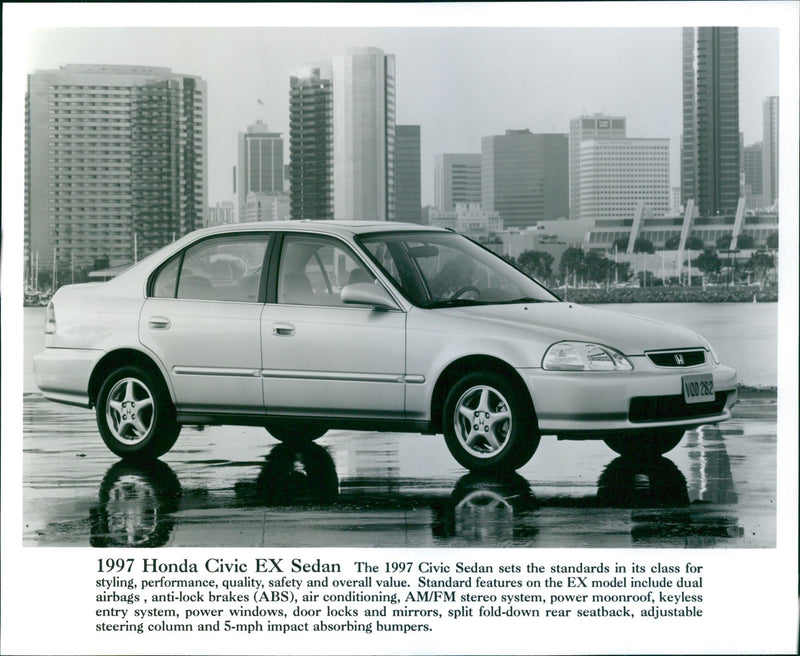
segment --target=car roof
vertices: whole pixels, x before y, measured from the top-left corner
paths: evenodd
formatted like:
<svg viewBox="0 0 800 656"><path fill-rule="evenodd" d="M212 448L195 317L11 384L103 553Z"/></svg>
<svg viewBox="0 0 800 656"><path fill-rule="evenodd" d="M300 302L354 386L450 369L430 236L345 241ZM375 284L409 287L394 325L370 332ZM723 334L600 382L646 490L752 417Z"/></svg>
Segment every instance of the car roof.
<svg viewBox="0 0 800 656"><path fill-rule="evenodd" d="M444 232L444 229L412 223L381 221L309 220L303 220L293 221L282 221L252 222L227 224L201 229L194 233L215 234L229 232L272 230L280 230L299 231L311 229L316 232L329 234L350 235L379 232L394 232L417 231Z"/></svg>

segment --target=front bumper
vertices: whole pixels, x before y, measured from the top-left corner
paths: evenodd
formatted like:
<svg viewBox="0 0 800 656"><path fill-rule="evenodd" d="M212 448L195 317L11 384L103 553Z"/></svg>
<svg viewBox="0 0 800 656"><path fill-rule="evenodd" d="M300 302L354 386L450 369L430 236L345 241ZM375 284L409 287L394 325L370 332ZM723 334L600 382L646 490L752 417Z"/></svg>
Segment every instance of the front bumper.
<svg viewBox="0 0 800 656"><path fill-rule="evenodd" d="M72 405L88 408L90 404L88 392L90 376L97 362L103 355L104 351L89 349L51 348L47 349L33 357L33 365L35 382L45 397L51 400Z"/></svg>
<svg viewBox="0 0 800 656"><path fill-rule="evenodd" d="M570 437L600 437L604 434L646 430L652 428L692 426L722 422L730 418L730 411L737 399L735 369L722 365L694 367L676 371L638 365L636 370L629 372L563 372L528 369L519 370L531 393L541 433ZM684 404L683 399L682 374L711 373L718 398L717 404Z"/></svg>

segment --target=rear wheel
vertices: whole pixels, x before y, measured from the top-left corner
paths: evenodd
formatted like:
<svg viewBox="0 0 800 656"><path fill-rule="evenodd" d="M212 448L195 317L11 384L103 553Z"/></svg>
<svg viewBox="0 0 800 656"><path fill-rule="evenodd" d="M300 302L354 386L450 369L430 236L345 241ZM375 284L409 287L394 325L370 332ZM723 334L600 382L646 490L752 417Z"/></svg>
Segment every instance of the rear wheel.
<svg viewBox="0 0 800 656"><path fill-rule="evenodd" d="M181 427L176 421L175 410L165 386L159 377L138 366L131 365L119 368L109 374L100 388L96 406L96 418L100 434L107 447L115 454L126 459L142 459L157 458L167 452L175 444Z"/></svg>
<svg viewBox="0 0 800 656"><path fill-rule="evenodd" d="M659 456L675 448L681 440L685 432L685 428L666 428L664 429L654 429L643 431L637 435L625 436L617 436L604 438L604 442L615 452L624 456L633 456L648 457Z"/></svg>
<svg viewBox="0 0 800 656"><path fill-rule="evenodd" d="M465 375L451 389L444 403L442 424L446 443L453 457L463 466L473 471L482 473L512 471L521 467L529 461L539 444L539 437L532 405L526 394L499 374L491 371L483 371Z"/></svg>
<svg viewBox="0 0 800 656"><path fill-rule="evenodd" d="M320 438L327 432L327 428L319 425L313 422L303 421L286 421L288 422L270 423L266 425L266 430L276 439L284 443L307 443Z"/></svg>

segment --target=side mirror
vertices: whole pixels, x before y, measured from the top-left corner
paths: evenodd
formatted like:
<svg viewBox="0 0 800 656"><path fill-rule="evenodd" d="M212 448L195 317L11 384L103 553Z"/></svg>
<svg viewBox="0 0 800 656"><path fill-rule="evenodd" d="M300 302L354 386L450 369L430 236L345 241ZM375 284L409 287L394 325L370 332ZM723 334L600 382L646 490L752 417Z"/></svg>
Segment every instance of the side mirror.
<svg viewBox="0 0 800 656"><path fill-rule="evenodd" d="M341 292L341 301L346 304L363 305L367 305L377 309L394 310L399 309L396 303L382 286L371 283L363 282L346 285Z"/></svg>

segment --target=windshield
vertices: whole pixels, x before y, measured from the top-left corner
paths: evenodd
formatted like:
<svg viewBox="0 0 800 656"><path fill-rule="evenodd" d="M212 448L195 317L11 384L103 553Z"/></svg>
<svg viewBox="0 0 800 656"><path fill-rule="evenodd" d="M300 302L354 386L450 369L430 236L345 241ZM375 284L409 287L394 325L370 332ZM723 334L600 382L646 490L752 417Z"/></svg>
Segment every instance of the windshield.
<svg viewBox="0 0 800 656"><path fill-rule="evenodd" d="M370 255L403 294L414 304L426 308L444 307L460 305L479 305L505 303L558 301L556 297L539 284L496 255L457 233L419 232L402 233L377 233L361 237L360 241Z"/></svg>

